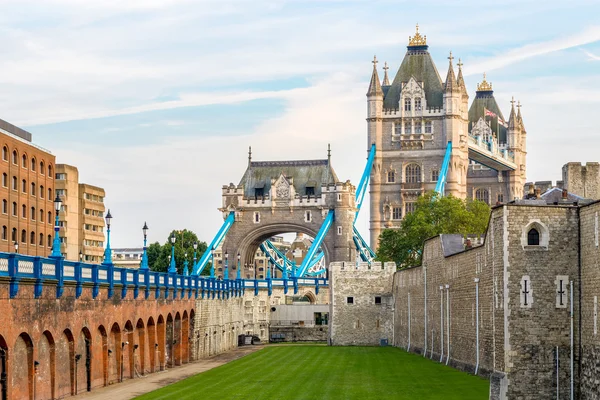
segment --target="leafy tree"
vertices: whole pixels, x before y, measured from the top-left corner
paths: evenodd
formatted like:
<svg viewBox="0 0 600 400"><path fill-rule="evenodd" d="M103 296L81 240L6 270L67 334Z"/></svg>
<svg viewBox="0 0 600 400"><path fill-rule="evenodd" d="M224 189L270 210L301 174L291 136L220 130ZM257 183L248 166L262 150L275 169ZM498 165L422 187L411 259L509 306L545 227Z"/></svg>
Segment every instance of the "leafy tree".
<svg viewBox="0 0 600 400"><path fill-rule="evenodd" d="M186 229L180 231L172 230L163 245L158 242L151 244L147 250L150 269L154 271L167 272L170 264L169 257L171 254L171 249L172 245L170 239L174 235L176 239L174 246L175 248L175 261L178 273L183 273L184 263L187 254L188 266L190 273L192 272L194 252L193 244L197 241L198 245L196 252L198 261L207 249L207 244L203 241L199 241L197 235L193 232Z"/></svg>
<svg viewBox="0 0 600 400"><path fill-rule="evenodd" d="M480 235L484 234L487 228L490 211L490 207L482 201L462 200L452 196L443 197L434 192L428 192L417 199L415 211L405 216L401 223L401 227L397 230L387 229L382 232L379 238L379 246L377 254L378 261L394 261L400 269L410 266L420 265L423 245L426 239L441 234L460 234L465 235L469 234Z"/></svg>

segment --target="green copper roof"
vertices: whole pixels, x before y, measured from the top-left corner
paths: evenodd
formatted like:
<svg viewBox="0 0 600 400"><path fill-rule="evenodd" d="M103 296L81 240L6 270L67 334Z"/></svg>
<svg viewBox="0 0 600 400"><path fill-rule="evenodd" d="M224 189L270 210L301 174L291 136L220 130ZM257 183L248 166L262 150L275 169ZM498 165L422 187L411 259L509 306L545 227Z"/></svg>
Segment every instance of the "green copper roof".
<svg viewBox="0 0 600 400"><path fill-rule="evenodd" d="M402 83L407 83L413 76L417 82L424 82L425 95L428 107L437 107L441 108L443 105L443 88L441 79L429 52L425 49L414 49L409 47L401 65L384 99L384 108L391 109L395 109L399 108L399 103L402 86Z"/></svg>
<svg viewBox="0 0 600 400"><path fill-rule="evenodd" d="M472 127L480 118L484 116L484 108L498 115L505 123L509 123L504 117L493 95L493 91L489 90L490 91L477 91L474 99L470 107L468 115L469 117L469 132L471 131ZM485 121L491 121L491 128L498 138L500 143L506 143L507 139L507 129L503 126L497 124L497 118L487 117ZM500 132L498 135L498 127L500 128Z"/></svg>

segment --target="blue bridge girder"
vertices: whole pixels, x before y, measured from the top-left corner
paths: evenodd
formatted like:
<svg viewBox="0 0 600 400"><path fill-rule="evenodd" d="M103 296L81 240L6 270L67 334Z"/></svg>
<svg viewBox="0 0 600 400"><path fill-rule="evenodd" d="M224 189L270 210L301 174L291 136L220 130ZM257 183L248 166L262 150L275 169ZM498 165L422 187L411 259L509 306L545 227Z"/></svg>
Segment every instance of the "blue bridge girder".
<svg viewBox="0 0 600 400"><path fill-rule="evenodd" d="M207 249L202 256L198 262L193 268L192 275L200 275L207 264L212 254L212 250L216 249L219 245L235 221L235 212L231 211L228 215L220 229L215 237L211 242Z"/></svg>

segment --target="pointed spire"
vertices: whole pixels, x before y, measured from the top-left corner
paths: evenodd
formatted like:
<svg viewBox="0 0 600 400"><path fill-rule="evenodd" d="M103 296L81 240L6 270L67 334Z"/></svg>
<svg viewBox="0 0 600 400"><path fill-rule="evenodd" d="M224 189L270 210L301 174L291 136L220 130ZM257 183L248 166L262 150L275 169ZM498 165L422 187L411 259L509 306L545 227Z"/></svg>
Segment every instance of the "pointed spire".
<svg viewBox="0 0 600 400"><path fill-rule="evenodd" d="M390 84L388 74L388 70L389 68L387 62L384 62L384 68L383 66L384 73L383 86L390 86Z"/></svg>
<svg viewBox="0 0 600 400"><path fill-rule="evenodd" d="M248 167L250 167L252 158L252 151L251 146L249 146L248 157Z"/></svg>
<svg viewBox="0 0 600 400"><path fill-rule="evenodd" d="M514 102L515 104L514 97L512 97L511 104L511 110L509 120L509 130L513 130L516 129L517 125L517 118L515 113L515 109Z"/></svg>
<svg viewBox="0 0 600 400"><path fill-rule="evenodd" d="M520 99L517 104L517 110L518 108L517 115L517 121L522 129L524 129L524 126L521 111L521 106Z"/></svg>
<svg viewBox="0 0 600 400"><path fill-rule="evenodd" d="M486 74L484 71L483 75L483 79L481 83L477 84L477 91L492 91L492 84L486 80Z"/></svg>
<svg viewBox="0 0 600 400"><path fill-rule="evenodd" d="M453 67L453 62L452 64L453 59L452 52L450 52L450 54L448 58L449 60L449 67L446 80L444 89L446 90L444 91L454 91L459 89Z"/></svg>
<svg viewBox="0 0 600 400"><path fill-rule="evenodd" d="M368 96L376 95L379 96L383 96L383 92L381 86L380 81L378 77L377 68L376 66L378 62L376 56L374 56L374 58L372 62L373 64L373 71L371 80L367 95Z"/></svg>
<svg viewBox="0 0 600 400"><path fill-rule="evenodd" d="M463 64L460 58L457 64L458 68L457 85L458 83L459 88L466 92L466 88L463 76L462 69Z"/></svg>

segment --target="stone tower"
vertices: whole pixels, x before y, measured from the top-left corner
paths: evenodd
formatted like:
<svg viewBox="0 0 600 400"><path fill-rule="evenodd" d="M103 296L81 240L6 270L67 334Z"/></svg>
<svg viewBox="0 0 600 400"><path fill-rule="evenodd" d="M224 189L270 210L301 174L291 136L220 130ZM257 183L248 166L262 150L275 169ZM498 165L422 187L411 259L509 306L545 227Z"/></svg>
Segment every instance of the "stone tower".
<svg viewBox="0 0 600 400"><path fill-rule="evenodd" d="M475 98L469 108L469 97L462 73L462 64L459 59L457 75L453 64L454 58L450 52L446 81L442 80L428 50L427 37L420 34L417 24L416 34L410 38L405 56L392 82L388 78L388 67L385 63L383 85L379 81L376 58L373 62L373 71L367 95L368 150L375 143L377 151L371 173L370 190L370 244L376 250L380 233L387 228L397 228L405 215L413 211L417 198L427 191L434 190L439 177L448 142L453 142L445 192L460 198L478 198L492 205L522 196L522 188L525 181L525 130L519 110L512 118L512 129L505 121L493 95L491 84L484 79L478 87ZM485 162L487 154L494 161L485 166L474 161ZM479 153L473 154L473 146L479 147Z"/></svg>

